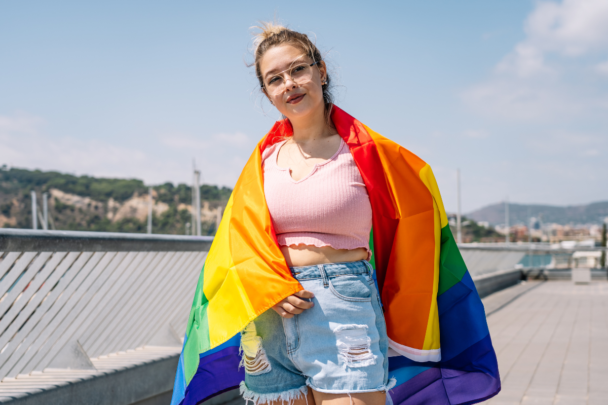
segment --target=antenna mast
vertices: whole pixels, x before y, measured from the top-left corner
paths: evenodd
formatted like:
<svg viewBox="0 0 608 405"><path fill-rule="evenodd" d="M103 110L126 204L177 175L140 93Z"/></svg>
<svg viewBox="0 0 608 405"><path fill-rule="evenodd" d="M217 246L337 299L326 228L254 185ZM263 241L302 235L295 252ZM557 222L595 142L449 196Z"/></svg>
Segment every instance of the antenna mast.
<svg viewBox="0 0 608 405"><path fill-rule="evenodd" d="M196 228L196 235L200 237L202 233L201 226L201 210L200 187L200 171L196 169L195 161L193 158L193 191L192 195L193 201L193 215L192 234Z"/></svg>
<svg viewBox="0 0 608 405"><path fill-rule="evenodd" d="M147 234L152 234L152 226L153 206L153 200L152 187L149 187L149 193L148 212Z"/></svg>
<svg viewBox="0 0 608 405"><path fill-rule="evenodd" d="M505 200L505 221L506 233L505 240L508 245L510 242L510 235L509 216L509 208L508 195Z"/></svg>

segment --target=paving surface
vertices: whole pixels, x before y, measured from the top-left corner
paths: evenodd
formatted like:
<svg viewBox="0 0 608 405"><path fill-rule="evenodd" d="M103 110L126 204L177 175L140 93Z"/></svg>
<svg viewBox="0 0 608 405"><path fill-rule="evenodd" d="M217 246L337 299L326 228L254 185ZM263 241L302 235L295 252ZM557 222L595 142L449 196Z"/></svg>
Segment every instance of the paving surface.
<svg viewBox="0 0 608 405"><path fill-rule="evenodd" d="M608 405L608 282L598 281L588 285L577 285L564 281L523 283L491 295L483 299L493 342L497 353L503 388L499 395L484 403L493 405L514 404L571 404ZM162 358L179 354L180 347L170 348L149 347L92 359L97 370L49 370L0 382L0 402L16 397L104 374ZM222 398L222 402L232 400L231 404L239 404L244 401L231 397Z"/></svg>
<svg viewBox="0 0 608 405"><path fill-rule="evenodd" d="M527 283L499 293L484 299L492 338L498 357L502 383L502 393L484 403L493 405L514 404L575 404L608 405L608 282L599 281L586 285L577 285L564 281L550 281L541 283ZM494 310L488 312L490 305Z"/></svg>

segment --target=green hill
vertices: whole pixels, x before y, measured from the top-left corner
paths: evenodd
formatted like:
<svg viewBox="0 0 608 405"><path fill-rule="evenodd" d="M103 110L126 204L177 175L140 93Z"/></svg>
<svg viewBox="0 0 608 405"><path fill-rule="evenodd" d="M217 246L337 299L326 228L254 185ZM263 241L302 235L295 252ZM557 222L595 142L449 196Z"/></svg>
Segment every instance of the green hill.
<svg viewBox="0 0 608 405"><path fill-rule="evenodd" d="M1 167L0 172L0 227L31 228L32 224L31 199L31 190L36 192L39 206L42 206L42 193L49 193L49 215L53 226L59 230L112 231L115 232L146 232L148 188L140 179L115 179L73 175L50 171L43 171ZM190 185L167 183L153 186L154 202L153 233L184 234L191 219L192 189ZM201 192L203 227L203 234L214 234L217 216L226 203L232 191L228 188L211 185L201 185Z"/></svg>

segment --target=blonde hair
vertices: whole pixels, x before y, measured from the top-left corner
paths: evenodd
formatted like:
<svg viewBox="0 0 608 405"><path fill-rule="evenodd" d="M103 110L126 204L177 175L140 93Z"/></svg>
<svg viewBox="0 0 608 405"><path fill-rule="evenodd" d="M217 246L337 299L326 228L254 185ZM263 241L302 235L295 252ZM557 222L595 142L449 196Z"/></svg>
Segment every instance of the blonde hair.
<svg viewBox="0 0 608 405"><path fill-rule="evenodd" d="M291 30L277 22L260 22L260 24L253 27L258 32L253 35L254 54L255 58L254 65L261 89L265 87L260 68L260 62L263 56L270 48L281 45L288 44L296 47L300 49L315 62L319 62L323 61L321 53L315 44L309 38L306 34ZM326 78L325 82L322 86L326 118L331 122L329 118L333 104L333 97L330 90L330 77L326 71Z"/></svg>

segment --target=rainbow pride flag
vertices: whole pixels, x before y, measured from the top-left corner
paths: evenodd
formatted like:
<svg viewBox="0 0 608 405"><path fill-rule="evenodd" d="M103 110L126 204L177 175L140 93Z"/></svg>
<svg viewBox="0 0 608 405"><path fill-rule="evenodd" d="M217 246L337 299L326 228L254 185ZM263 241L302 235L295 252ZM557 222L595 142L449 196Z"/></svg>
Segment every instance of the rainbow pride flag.
<svg viewBox="0 0 608 405"><path fill-rule="evenodd" d="M389 392L394 404L473 404L492 397L501 390L496 356L491 341L482 303L451 233L436 181L429 165L404 148L373 131L337 107L333 107L332 119L337 131L348 145L366 185L373 212L371 246L378 285L384 309L390 345L389 375L397 380L397 385ZM174 386L172 405L194 405L237 387L244 378L244 370L239 368L240 331L250 322L284 298L302 289L299 283L293 278L278 246L263 192L262 152L270 145L293 134L288 120L278 121L257 146L245 167L234 189L199 279L189 319Z"/></svg>

